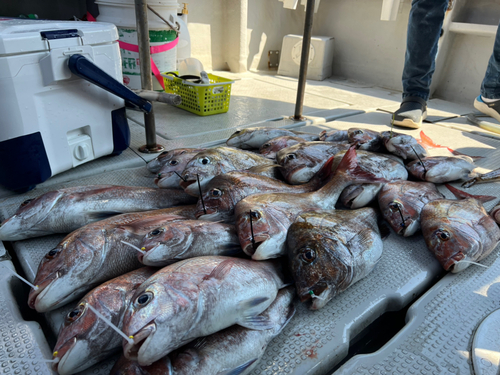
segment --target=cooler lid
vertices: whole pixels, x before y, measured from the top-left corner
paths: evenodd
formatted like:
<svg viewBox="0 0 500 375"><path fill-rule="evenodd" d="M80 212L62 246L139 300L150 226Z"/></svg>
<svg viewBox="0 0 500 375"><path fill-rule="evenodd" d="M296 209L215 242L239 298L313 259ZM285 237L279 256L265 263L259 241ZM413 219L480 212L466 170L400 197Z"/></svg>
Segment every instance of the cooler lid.
<svg viewBox="0 0 500 375"><path fill-rule="evenodd" d="M29 52L49 50L49 44L51 39L57 39L73 37L80 37L84 45L91 45L110 42L118 40L118 34L115 25L109 23L97 22L71 21L38 20L24 19L16 19L0 18L0 55L23 53Z"/></svg>

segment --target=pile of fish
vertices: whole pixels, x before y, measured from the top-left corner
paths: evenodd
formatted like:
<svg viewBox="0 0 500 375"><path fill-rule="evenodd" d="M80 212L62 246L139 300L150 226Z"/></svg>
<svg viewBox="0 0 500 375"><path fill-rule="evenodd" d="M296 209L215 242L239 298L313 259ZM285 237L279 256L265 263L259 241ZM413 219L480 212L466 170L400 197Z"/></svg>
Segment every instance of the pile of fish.
<svg viewBox="0 0 500 375"><path fill-rule="evenodd" d="M498 197L474 196L447 185L457 199L445 199L434 184L466 179L464 186L500 180L500 169L480 176L472 158L450 149L450 157L429 156L428 149L440 147L422 133L420 140L390 131L381 133L361 128L323 132L319 135L272 128L250 128L232 134L225 147L206 149L177 149L162 153L146 166L155 175L158 189L117 186L88 186L57 190L24 202L15 214L1 224L0 240L14 241L56 233L69 234L41 260L27 304L39 312L47 312L68 304L72 306L61 328L54 350L54 370L63 375L77 373L118 352L124 353L111 372L115 374L157 373L168 374L248 374L257 364L270 341L279 334L294 315L294 295L314 310L321 308L352 285L370 275L383 255L383 240L388 234L383 218L398 236L410 237L421 230L428 248L447 271L459 272L487 257L500 242L500 204L487 213L481 203Z"/></svg>

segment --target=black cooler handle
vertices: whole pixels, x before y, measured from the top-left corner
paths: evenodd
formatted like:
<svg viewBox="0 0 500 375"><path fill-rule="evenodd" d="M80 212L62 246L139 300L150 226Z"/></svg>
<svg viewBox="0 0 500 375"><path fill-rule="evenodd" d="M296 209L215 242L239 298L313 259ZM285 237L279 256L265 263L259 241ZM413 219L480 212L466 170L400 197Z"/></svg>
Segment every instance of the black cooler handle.
<svg viewBox="0 0 500 375"><path fill-rule="evenodd" d="M71 72L77 76L86 80L119 97L123 99L133 107L146 113L150 112L153 104L137 95L121 83L98 67L93 63L82 55L78 54L75 54L69 57L68 66Z"/></svg>

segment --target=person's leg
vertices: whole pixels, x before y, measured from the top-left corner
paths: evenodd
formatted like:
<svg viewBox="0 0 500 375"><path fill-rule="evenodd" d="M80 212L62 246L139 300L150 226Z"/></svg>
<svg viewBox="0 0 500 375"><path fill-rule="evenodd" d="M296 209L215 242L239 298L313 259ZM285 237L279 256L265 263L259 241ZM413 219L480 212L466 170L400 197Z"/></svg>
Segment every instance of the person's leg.
<svg viewBox="0 0 500 375"><path fill-rule="evenodd" d="M413 0L409 18L407 34L407 43L402 81L403 87L403 101L400 109L395 114L393 124L415 128L419 127L426 114L426 102L429 97L431 80L435 69L435 60L444 17L448 4L448 0Z"/></svg>
<svg viewBox="0 0 500 375"><path fill-rule="evenodd" d="M476 98L474 102L474 107L480 111L494 118L500 122L500 24L497 30L496 37L492 54L490 58L483 82L481 88L481 95Z"/></svg>

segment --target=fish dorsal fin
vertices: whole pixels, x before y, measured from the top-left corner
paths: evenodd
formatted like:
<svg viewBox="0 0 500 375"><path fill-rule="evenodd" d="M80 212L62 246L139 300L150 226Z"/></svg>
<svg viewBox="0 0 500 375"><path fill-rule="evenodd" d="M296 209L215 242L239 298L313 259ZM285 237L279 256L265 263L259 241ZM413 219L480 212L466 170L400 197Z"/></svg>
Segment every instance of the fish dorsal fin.
<svg viewBox="0 0 500 375"><path fill-rule="evenodd" d="M484 195L474 195L467 193L452 186L448 184L444 184L454 195L457 199L462 199L473 198L481 202L487 202L492 200L497 199L497 197Z"/></svg>
<svg viewBox="0 0 500 375"><path fill-rule="evenodd" d="M100 220L107 219L107 218L121 214L123 214L123 212L115 211L92 211L84 213L86 214L84 215L88 218L89 222L99 221Z"/></svg>
<svg viewBox="0 0 500 375"><path fill-rule="evenodd" d="M144 230L148 231L157 227L163 226L167 222L186 220L186 218L182 216L178 215L156 215L147 217L139 218L126 224L120 225L119 228L129 232L138 234L142 234Z"/></svg>

